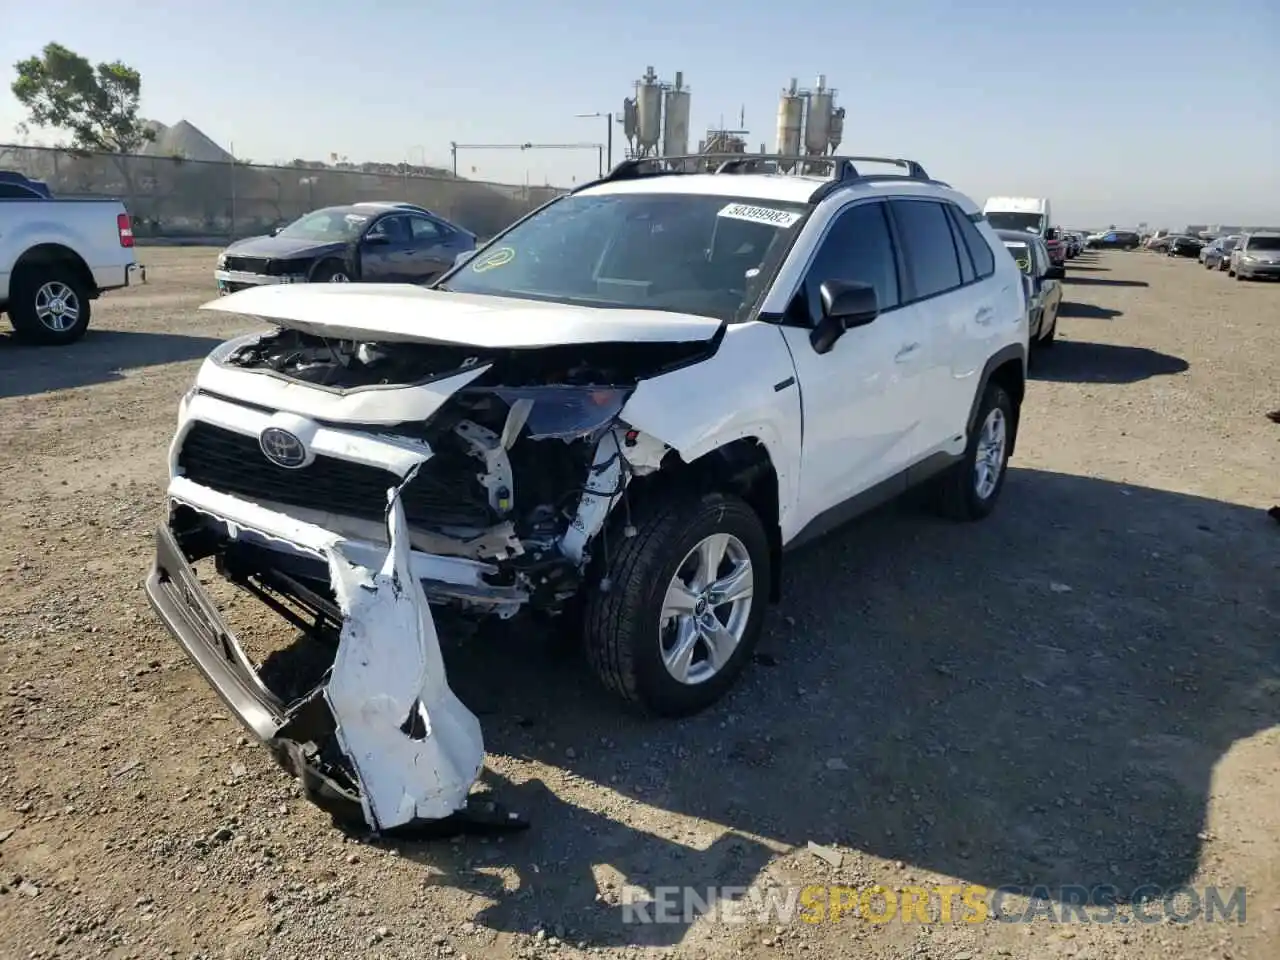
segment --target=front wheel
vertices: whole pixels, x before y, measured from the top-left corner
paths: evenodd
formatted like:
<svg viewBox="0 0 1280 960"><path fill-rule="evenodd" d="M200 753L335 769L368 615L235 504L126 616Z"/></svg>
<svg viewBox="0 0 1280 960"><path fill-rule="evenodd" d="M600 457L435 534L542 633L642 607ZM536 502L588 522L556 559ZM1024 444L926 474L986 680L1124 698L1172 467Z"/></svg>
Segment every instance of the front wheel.
<svg viewBox="0 0 1280 960"><path fill-rule="evenodd" d="M934 506L941 515L957 521L982 520L992 512L1003 488L1016 427L1017 412L1010 396L999 384L989 383L985 389L963 458L939 477L936 482Z"/></svg>
<svg viewBox="0 0 1280 960"><path fill-rule="evenodd" d="M1037 341L1037 345L1042 349L1049 349L1053 347L1056 342L1056 326L1058 317L1056 313L1052 320L1052 324L1049 328Z"/></svg>
<svg viewBox="0 0 1280 960"><path fill-rule="evenodd" d="M90 325L91 303L86 285L73 269L61 264L21 266L14 275L9 306L10 319L15 331L21 339L45 345L67 345L82 338Z"/></svg>
<svg viewBox="0 0 1280 960"><path fill-rule="evenodd" d="M585 601L584 636L587 659L604 687L647 713L670 717L687 716L709 707L728 691L751 657L761 631L770 578L771 557L766 529L752 508L735 496L715 492L699 496L689 493L652 503L643 516L637 516L634 535L612 544L597 540L599 549L612 552L600 558L605 581Z"/></svg>
<svg viewBox="0 0 1280 960"><path fill-rule="evenodd" d="M344 264L335 260L324 261L319 265L312 277L312 282L345 283L352 281Z"/></svg>

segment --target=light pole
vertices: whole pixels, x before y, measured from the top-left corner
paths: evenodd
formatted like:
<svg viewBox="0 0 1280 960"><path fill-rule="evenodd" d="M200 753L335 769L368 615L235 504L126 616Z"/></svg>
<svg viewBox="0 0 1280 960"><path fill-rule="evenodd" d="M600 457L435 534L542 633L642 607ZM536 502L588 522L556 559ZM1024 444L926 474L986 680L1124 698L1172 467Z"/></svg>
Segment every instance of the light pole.
<svg viewBox="0 0 1280 960"><path fill-rule="evenodd" d="M607 130L605 145L605 163L600 172L601 176L612 168L612 152L614 117L613 113L594 112L574 115L578 118L606 118Z"/></svg>

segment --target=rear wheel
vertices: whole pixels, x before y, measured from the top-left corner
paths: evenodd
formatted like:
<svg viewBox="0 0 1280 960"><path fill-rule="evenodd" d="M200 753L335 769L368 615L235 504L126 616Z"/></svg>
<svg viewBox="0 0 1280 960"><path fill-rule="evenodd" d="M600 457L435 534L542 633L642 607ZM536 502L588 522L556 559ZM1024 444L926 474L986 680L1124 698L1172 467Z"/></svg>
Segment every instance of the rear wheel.
<svg viewBox="0 0 1280 960"><path fill-rule="evenodd" d="M20 338L45 345L67 345L83 337L89 325L91 314L91 302L86 284L71 266L60 263L20 266L13 277L10 301L8 308L12 325Z"/></svg>
<svg viewBox="0 0 1280 960"><path fill-rule="evenodd" d="M636 516L635 535L622 540L602 562L606 586L592 592L585 603L584 638L588 661L605 688L652 715L686 716L708 708L728 691L749 660L760 635L770 579L770 549L765 529L756 513L740 498L720 493L686 494L653 503L643 516Z"/></svg>
<svg viewBox="0 0 1280 960"><path fill-rule="evenodd" d="M999 384L991 383L986 386L963 459L939 477L936 483L934 505L939 514L954 520L969 521L985 518L992 512L1003 488L1016 427L1017 412L1011 397Z"/></svg>

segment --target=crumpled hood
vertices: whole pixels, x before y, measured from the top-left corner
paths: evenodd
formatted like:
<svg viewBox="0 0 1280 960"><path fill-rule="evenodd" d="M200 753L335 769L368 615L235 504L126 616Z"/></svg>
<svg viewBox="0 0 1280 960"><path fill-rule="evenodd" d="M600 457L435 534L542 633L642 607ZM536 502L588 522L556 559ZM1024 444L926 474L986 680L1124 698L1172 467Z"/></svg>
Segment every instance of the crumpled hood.
<svg viewBox="0 0 1280 960"><path fill-rule="evenodd" d="M258 236L244 239L231 244L223 251L224 255L259 257L274 259L288 259L306 256L313 256L330 250L344 248L346 244L339 242L323 242L294 238L266 236Z"/></svg>
<svg viewBox="0 0 1280 960"><path fill-rule="evenodd" d="M563 345L630 342L696 342L712 340L723 324L712 318L650 310L585 307L549 302L447 292L406 284L311 284L307 285L266 285L240 291L205 304L202 309L246 316L331 339L449 344L495 349L527 349Z"/></svg>

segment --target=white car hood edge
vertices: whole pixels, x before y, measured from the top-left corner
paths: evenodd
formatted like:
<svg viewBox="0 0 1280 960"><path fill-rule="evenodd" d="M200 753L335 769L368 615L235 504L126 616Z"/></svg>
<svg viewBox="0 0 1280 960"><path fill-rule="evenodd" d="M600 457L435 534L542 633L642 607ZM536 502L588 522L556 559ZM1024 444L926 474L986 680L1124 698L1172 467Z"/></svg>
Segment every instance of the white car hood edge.
<svg viewBox="0 0 1280 960"><path fill-rule="evenodd" d="M698 342L713 339L723 324L714 318L652 310L587 307L540 301L447 292L406 284L272 284L249 288L204 304L201 309L244 316L307 333L336 339L459 345L493 349L529 349L552 346L620 342Z"/></svg>

